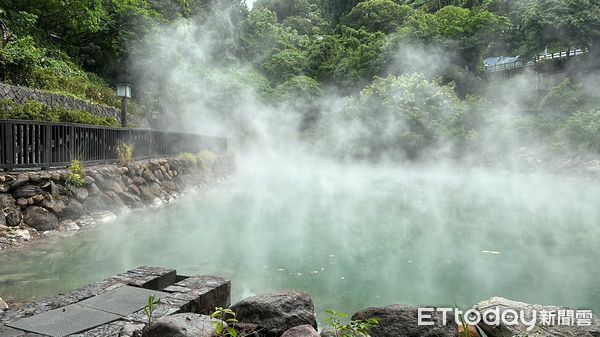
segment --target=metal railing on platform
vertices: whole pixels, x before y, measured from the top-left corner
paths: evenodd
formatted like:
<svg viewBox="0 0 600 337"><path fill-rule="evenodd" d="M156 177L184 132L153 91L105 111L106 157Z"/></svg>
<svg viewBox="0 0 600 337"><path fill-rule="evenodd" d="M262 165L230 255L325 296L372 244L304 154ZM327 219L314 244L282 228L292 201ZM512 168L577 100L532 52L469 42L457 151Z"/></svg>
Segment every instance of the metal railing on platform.
<svg viewBox="0 0 600 337"><path fill-rule="evenodd" d="M519 60L512 62L499 64L487 65L483 67L486 72L497 72L504 71L521 68L534 66L539 63L544 61L565 59L582 55L589 51L586 49L576 49L554 53L550 53L539 55L529 60Z"/></svg>
<svg viewBox="0 0 600 337"><path fill-rule="evenodd" d="M17 169L34 168L48 169L54 167L64 167L69 165L71 161L75 159L87 164L107 163L114 162L117 158L117 145L121 142L134 145L133 159L146 159L172 155L184 152L196 153L205 150L220 152L227 150L227 139L188 133L173 132L148 129L132 129L61 123L53 123L17 120L0 120L0 169L8 171Z"/></svg>

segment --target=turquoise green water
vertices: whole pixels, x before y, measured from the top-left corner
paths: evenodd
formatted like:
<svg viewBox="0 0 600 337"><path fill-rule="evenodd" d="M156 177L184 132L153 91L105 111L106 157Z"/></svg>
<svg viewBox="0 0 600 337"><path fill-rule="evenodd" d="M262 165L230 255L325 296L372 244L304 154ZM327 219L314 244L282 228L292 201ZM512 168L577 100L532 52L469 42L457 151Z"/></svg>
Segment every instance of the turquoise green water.
<svg viewBox="0 0 600 337"><path fill-rule="evenodd" d="M468 306L495 295L528 302L566 305L600 310L600 184L586 179L568 179L546 175L504 174L473 170L432 168L410 169L273 162L240 168L230 185L215 190L192 194L167 207L124 216L112 223L78 233L71 237L47 241L27 250L0 254L0 296L21 299L39 298L72 289L139 265L154 265L176 268L180 274L217 274L232 279L234 298L288 288L301 289L311 294L319 312L329 308L349 312L369 306L395 303Z"/></svg>

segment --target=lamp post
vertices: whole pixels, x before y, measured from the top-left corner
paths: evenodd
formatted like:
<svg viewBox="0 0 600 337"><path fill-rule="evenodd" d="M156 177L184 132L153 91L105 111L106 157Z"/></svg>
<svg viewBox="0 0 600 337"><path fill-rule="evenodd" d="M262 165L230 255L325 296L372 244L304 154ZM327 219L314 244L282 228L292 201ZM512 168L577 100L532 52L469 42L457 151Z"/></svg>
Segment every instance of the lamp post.
<svg viewBox="0 0 600 337"><path fill-rule="evenodd" d="M117 96L122 98L121 99L121 121L122 127L127 127L127 99L131 98L131 85L127 84L117 84L116 89L117 87Z"/></svg>

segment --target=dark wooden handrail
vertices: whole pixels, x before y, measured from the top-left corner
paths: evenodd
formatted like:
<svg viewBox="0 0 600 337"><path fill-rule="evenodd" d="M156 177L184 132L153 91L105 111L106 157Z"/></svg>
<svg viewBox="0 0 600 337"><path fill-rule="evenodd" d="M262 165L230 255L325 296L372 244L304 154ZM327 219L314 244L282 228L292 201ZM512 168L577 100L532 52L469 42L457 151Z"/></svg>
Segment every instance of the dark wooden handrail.
<svg viewBox="0 0 600 337"><path fill-rule="evenodd" d="M43 122L23 120L0 120L0 169L8 171L17 169L34 168L48 169L54 167L64 167L69 165L72 160L76 159L86 164L93 164L114 162L117 158L117 146L120 142L132 144L134 148L133 159L145 159L173 155L183 152L197 153L202 150L210 150L216 152L222 152L227 150L227 139L196 134L149 129L121 128L98 126L80 124Z"/></svg>

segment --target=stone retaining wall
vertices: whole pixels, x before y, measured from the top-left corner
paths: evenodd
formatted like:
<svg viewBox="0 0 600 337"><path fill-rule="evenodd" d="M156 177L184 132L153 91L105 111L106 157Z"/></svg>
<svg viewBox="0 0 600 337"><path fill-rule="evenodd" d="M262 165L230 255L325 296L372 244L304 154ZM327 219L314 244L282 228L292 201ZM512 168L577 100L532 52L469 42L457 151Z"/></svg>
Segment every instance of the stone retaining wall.
<svg viewBox="0 0 600 337"><path fill-rule="evenodd" d="M199 161L195 163L175 158L152 160L134 163L125 168L114 165L105 165L86 168L83 187L73 186L66 181L68 169L45 171L0 173L0 240L0 248L16 245L46 231L79 229L74 221L95 213L110 211L118 213L122 210L140 208L150 204L159 204L176 198L183 189L196 185L208 184L230 174L233 169L233 157L229 155L219 155L212 161Z"/></svg>
<svg viewBox="0 0 600 337"><path fill-rule="evenodd" d="M121 113L120 109L115 108L102 105L94 104L81 100L57 94L49 93L38 90L25 87L9 85L9 84L0 83L0 99L10 99L14 101L18 104L23 104L30 100L36 101L49 106L61 107L67 109L87 111L99 117L112 117L120 120ZM148 127L148 122L144 119L136 115L128 114L128 123L137 127L142 128Z"/></svg>

